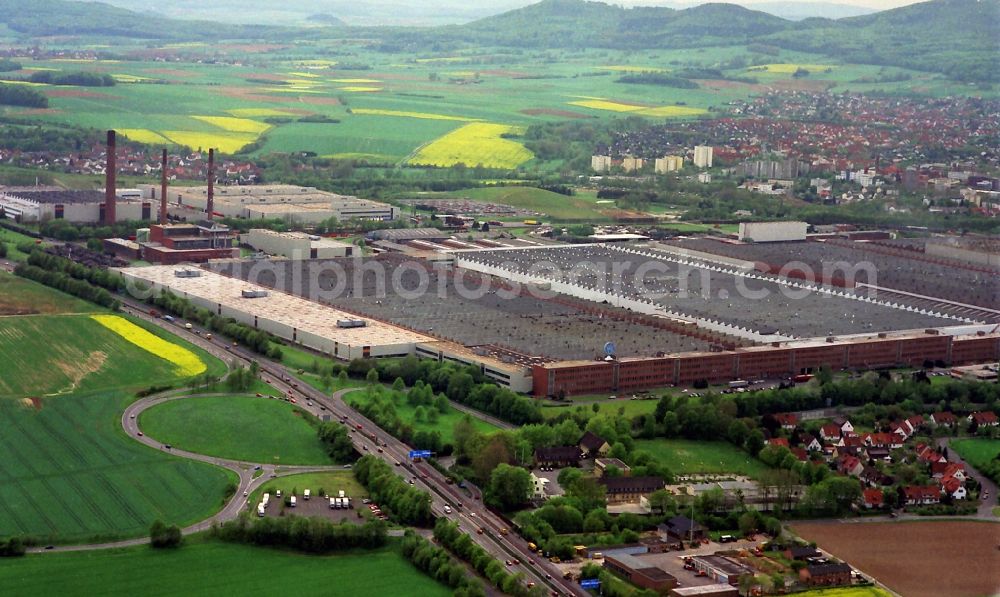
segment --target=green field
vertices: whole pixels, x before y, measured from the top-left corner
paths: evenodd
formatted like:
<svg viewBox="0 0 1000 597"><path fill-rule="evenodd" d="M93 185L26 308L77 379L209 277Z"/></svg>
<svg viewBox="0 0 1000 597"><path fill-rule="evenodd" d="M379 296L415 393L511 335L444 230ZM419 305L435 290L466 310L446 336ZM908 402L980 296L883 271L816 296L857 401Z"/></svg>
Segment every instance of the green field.
<svg viewBox="0 0 1000 597"><path fill-rule="evenodd" d="M444 198L465 199L476 201L498 203L536 212L542 213L554 220L581 220L596 221L609 220L609 217L600 211L601 205L596 204L596 197L580 196L568 196L532 187L508 186L470 189L445 193L421 193L419 199L440 199Z"/></svg>
<svg viewBox="0 0 1000 597"><path fill-rule="evenodd" d="M7 244L7 259L11 261L23 261L27 259L27 254L21 252L16 249L16 245L27 242L35 243L35 239L0 227L0 243Z"/></svg>
<svg viewBox="0 0 1000 597"><path fill-rule="evenodd" d="M101 311L99 307L93 304L52 289L41 284L0 271L0 316L11 315L16 315L70 313L89 313Z"/></svg>
<svg viewBox="0 0 1000 597"><path fill-rule="evenodd" d="M103 392L47 398L25 404L14 399L0 399L0 451L6 455L0 462L0 535L13 534L33 535L45 540L69 542L142 535L156 518L184 525L206 518L221 508L224 486L236 478L222 469L168 455L141 445L126 436L121 429L119 414L134 398L119 392Z"/></svg>
<svg viewBox="0 0 1000 597"><path fill-rule="evenodd" d="M342 595L380 597L386 595L404 595L418 597L446 597L451 591L421 573L404 559L394 547L371 551L353 551L343 555L317 556L206 540L187 545L177 550L154 550L144 547L86 552L31 555L24 558L0 560L0 584L8 595L47 594L74 595L202 595L207 596L264 594L279 595Z"/></svg>
<svg viewBox="0 0 1000 597"><path fill-rule="evenodd" d="M269 480L251 495L248 503L255 504L260 503L260 496L267 492L273 495L277 489L282 490L283 494L289 494L294 490L301 496L303 489L310 489L313 496L319 495L319 488L330 494L334 495L342 489L348 497L360 503L360 499L368 497L368 491L355 478L351 470L334 470L326 472L296 474Z"/></svg>
<svg viewBox="0 0 1000 597"><path fill-rule="evenodd" d="M0 362L5 364L4 374L0 379L0 397L19 397L144 387L160 382L177 381L176 365L137 347L85 315L45 315L41 316L0 318ZM157 327L134 320L130 320L154 334L197 355L213 375L222 375L224 365L206 353Z"/></svg>
<svg viewBox="0 0 1000 597"><path fill-rule="evenodd" d="M717 474L724 473L745 475L756 478L769 469L766 465L726 442L716 442L661 439L657 440L636 440L634 449L648 452L669 468L674 474L694 474L698 473Z"/></svg>
<svg viewBox="0 0 1000 597"><path fill-rule="evenodd" d="M8 456L0 461L0 534L34 535L45 541L69 542L143 535L155 518L183 525L207 518L221 507L225 485L235 479L223 470L171 456L138 444L123 434L119 415L134 397L125 390L181 381L174 364L137 347L85 315L43 315L0 318L0 362L4 363L0 384L0 451ZM18 280L12 282L17 301L31 300L40 305L77 310L92 307L50 289ZM226 365L182 340L149 325L150 332L196 354L214 376L223 374Z"/></svg>
<svg viewBox="0 0 1000 597"><path fill-rule="evenodd" d="M409 423L415 431L439 431L444 443L451 443L453 439L453 429L455 424L467 415L452 407L445 413L440 414L437 423L430 423L426 421L417 422L413 419L417 407L408 404L405 399L396 404L396 412L403 421ZM344 398L350 405L363 404L370 399L367 391L359 390L347 394ZM489 434L497 430L496 426L471 416L474 427L480 432Z"/></svg>
<svg viewBox="0 0 1000 597"><path fill-rule="evenodd" d="M599 405L598 417L621 417L632 418L639 415L652 413L656 408L659 400L607 400L593 403ZM557 417L563 413L571 413L582 407L586 413L593 413L593 404L575 404L571 402L560 404L555 402L545 401L542 405L542 414L547 420Z"/></svg>
<svg viewBox="0 0 1000 597"><path fill-rule="evenodd" d="M981 470L988 463L997 459L1000 454L1000 440L980 438L973 438L969 439L951 440L949 446L974 467Z"/></svg>
<svg viewBox="0 0 1000 597"><path fill-rule="evenodd" d="M331 463L316 435L316 429L306 418L311 416L291 404L279 400L249 396L225 396L188 398L161 403L140 414L140 426L147 435L185 450L219 457L252 462L295 465Z"/></svg>

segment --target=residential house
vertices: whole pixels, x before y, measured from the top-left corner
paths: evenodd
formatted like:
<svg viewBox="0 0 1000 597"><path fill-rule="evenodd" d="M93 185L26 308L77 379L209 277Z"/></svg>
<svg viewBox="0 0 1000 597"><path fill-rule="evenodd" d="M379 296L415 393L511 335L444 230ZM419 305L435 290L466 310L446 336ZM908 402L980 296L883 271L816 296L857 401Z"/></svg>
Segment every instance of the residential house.
<svg viewBox="0 0 1000 597"><path fill-rule="evenodd" d="M807 451L803 448L799 447L790 448L791 453L801 462L807 462L809 459L809 455Z"/></svg>
<svg viewBox="0 0 1000 597"><path fill-rule="evenodd" d="M877 433L866 433L862 435L862 443L868 447L884 447L890 449L897 449L903 447L903 439L899 436L893 433L885 432Z"/></svg>
<svg viewBox="0 0 1000 597"><path fill-rule="evenodd" d="M609 468L610 469L616 469L621 476L627 476L630 474L631 470L629 466L619 459L615 458L597 458L595 461L595 470L599 476L605 476Z"/></svg>
<svg viewBox="0 0 1000 597"><path fill-rule="evenodd" d="M920 443L915 448L918 462L935 464L933 463L946 463L946 458L933 447L926 444Z"/></svg>
<svg viewBox="0 0 1000 597"><path fill-rule="evenodd" d="M957 424L957 418L952 412L939 412L931 415L930 418L932 424L936 426L942 426L951 427Z"/></svg>
<svg viewBox="0 0 1000 597"><path fill-rule="evenodd" d="M905 421L903 423L891 422L889 426L890 432L900 437L901 440L904 441L909 437L912 432L908 427Z"/></svg>
<svg viewBox="0 0 1000 597"><path fill-rule="evenodd" d="M549 497L546 491L546 486L551 482L546 478L537 476L533 473L531 473L532 489L532 499L541 500L547 499Z"/></svg>
<svg viewBox="0 0 1000 597"><path fill-rule="evenodd" d="M657 529L663 539L669 542L670 540L697 541L703 540L707 535L705 528L698 523L685 516L674 516L658 526Z"/></svg>
<svg viewBox="0 0 1000 597"><path fill-rule="evenodd" d="M926 421L922 415L914 415L905 420L905 423L908 428L911 435L917 431L921 427L925 425Z"/></svg>
<svg viewBox="0 0 1000 597"><path fill-rule="evenodd" d="M905 505L911 506L932 505L940 503L940 490L937 486L932 485L928 486L905 486L900 489L902 501Z"/></svg>
<svg viewBox="0 0 1000 597"><path fill-rule="evenodd" d="M872 487L877 487L890 485L894 483L894 479L890 476L885 474L876 467L874 466L866 466L859 477L863 484Z"/></svg>
<svg viewBox="0 0 1000 597"><path fill-rule="evenodd" d="M869 460L888 462L891 462L890 450L885 447L870 447L866 449L866 454Z"/></svg>
<svg viewBox="0 0 1000 597"><path fill-rule="evenodd" d="M840 427L833 423L829 423L822 426L820 430L820 436L824 441L835 442L841 438L842 433Z"/></svg>
<svg viewBox="0 0 1000 597"><path fill-rule="evenodd" d="M957 500L967 499L967 491L962 480L952 476L941 479L941 491L946 494Z"/></svg>
<svg viewBox="0 0 1000 597"><path fill-rule="evenodd" d="M864 467L860 459L855 456L849 455L845 455L839 458L837 467L838 471L842 474L857 477L863 472Z"/></svg>
<svg viewBox="0 0 1000 597"><path fill-rule="evenodd" d="M848 419L844 416L837 416L831 421L835 424L840 428L842 434L850 433L854 433L854 428Z"/></svg>
<svg viewBox="0 0 1000 597"><path fill-rule="evenodd" d="M874 488L867 488L863 490L862 496L863 504L866 509L880 509L884 504L884 495L882 489Z"/></svg>
<svg viewBox="0 0 1000 597"><path fill-rule="evenodd" d="M607 455L610 450L610 446L606 440L587 430L581 438L578 445L583 454L583 458L603 457Z"/></svg>
<svg viewBox="0 0 1000 597"><path fill-rule="evenodd" d="M822 556L822 552L815 548L807 545L800 545L786 548L783 553L786 558L790 560L799 560L804 561L810 558L820 557Z"/></svg>
<svg viewBox="0 0 1000 597"><path fill-rule="evenodd" d="M981 427L985 426L992 427L1000 425L1000 421L995 413L989 411L973 412L967 418L967 420L977 425L977 427Z"/></svg>
<svg viewBox="0 0 1000 597"><path fill-rule="evenodd" d="M767 440L767 444L772 446L790 448L788 438L772 438Z"/></svg>
<svg viewBox="0 0 1000 597"><path fill-rule="evenodd" d="M808 433L800 433L797 437L798 441L804 449L811 452L814 451L821 451L824 445L814 436Z"/></svg>
<svg viewBox="0 0 1000 597"><path fill-rule="evenodd" d="M602 477L597 481L606 488L606 499L609 504L638 503L644 498L648 498L651 493L665 488L665 481L659 477L646 476L640 477L622 476L624 477Z"/></svg>
<svg viewBox="0 0 1000 597"><path fill-rule="evenodd" d="M799 420L798 415L791 413L780 413L773 415L773 419L779 424L780 428L791 431L797 427Z"/></svg>
<svg viewBox="0 0 1000 597"><path fill-rule="evenodd" d="M799 571L800 580L804 583L810 586L831 586L846 585L851 583L851 575L852 569L849 565L842 563L828 563L824 564L819 564L809 565Z"/></svg>
<svg viewBox="0 0 1000 597"><path fill-rule="evenodd" d="M582 457L581 450L576 446L560 446L556 447L538 448L535 451L535 466L540 466L560 468L570 466L578 466Z"/></svg>

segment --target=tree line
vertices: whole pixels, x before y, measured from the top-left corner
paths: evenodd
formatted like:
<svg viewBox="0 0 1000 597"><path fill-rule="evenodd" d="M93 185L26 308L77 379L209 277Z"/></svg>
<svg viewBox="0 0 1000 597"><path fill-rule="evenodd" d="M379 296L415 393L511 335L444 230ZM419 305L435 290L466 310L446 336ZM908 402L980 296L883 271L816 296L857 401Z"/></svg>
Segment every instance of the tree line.
<svg viewBox="0 0 1000 597"><path fill-rule="evenodd" d="M321 422L317 431L318 437L324 448L330 457L337 462L349 462L356 454L353 444L350 439L349 434L345 426L331 422Z"/></svg>
<svg viewBox="0 0 1000 597"><path fill-rule="evenodd" d="M309 553L325 553L355 549L373 549L385 546L387 539L387 526L382 520L371 520L361 525L348 522L334 523L322 517L309 517L291 516L252 518L244 513L236 519L211 526L210 536L226 542L251 544L257 546L286 547Z"/></svg>
<svg viewBox="0 0 1000 597"><path fill-rule="evenodd" d="M64 273L56 271L48 271L39 267L22 263L16 267L14 273L18 276L35 281L90 302L114 310L118 309L119 303L107 290L97 287L86 281L76 279Z"/></svg>
<svg viewBox="0 0 1000 597"><path fill-rule="evenodd" d="M478 572L488 579L491 583L505 594L515 597L526 597L538 594L544 594L541 588L528 589L525 584L522 573L511 574L505 569L504 565L472 540L470 536L459 529L458 525L444 518L439 518L434 527L434 538L441 545L461 559L469 563Z"/></svg>
<svg viewBox="0 0 1000 597"><path fill-rule="evenodd" d="M64 86L105 87L112 87L116 85L115 79L110 75L84 71L68 72L37 71L30 76L29 80L34 83Z"/></svg>
<svg viewBox="0 0 1000 597"><path fill-rule="evenodd" d="M380 504L381 509L396 521L402 524L417 526L427 526L433 519L430 495L408 484L393 471L391 466L371 455L365 455L354 464L354 475L368 490L372 500Z"/></svg>
<svg viewBox="0 0 1000 597"><path fill-rule="evenodd" d="M454 589L452 597L485 597L485 592L481 584L475 579L468 576L465 567L451 558L446 550L436 546L411 530L407 530L401 542L402 554L416 567L436 580Z"/></svg>
<svg viewBox="0 0 1000 597"><path fill-rule="evenodd" d="M48 98L40 92L23 85L18 85L4 84L0 83L0 105L8 105L43 109L48 108Z"/></svg>

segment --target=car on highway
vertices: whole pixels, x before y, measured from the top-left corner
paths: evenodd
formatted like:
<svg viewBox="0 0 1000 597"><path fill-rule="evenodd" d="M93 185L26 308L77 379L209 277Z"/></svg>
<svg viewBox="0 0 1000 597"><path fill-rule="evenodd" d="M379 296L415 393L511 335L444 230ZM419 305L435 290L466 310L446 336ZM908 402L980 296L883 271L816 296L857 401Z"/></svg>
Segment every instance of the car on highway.
<svg viewBox="0 0 1000 597"><path fill-rule="evenodd" d="M143 434L140 430L138 433L137 431L137 436L142 437L143 435Z"/></svg>
<svg viewBox="0 0 1000 597"><path fill-rule="evenodd" d="M352 467L352 465L350 464L346 464L342 466L344 467L342 468L347 469L351 469Z"/></svg>
<svg viewBox="0 0 1000 597"><path fill-rule="evenodd" d="M479 527L477 530L477 534L484 534L484 529L483 527Z"/></svg>
<svg viewBox="0 0 1000 597"><path fill-rule="evenodd" d="M135 414L131 414L130 417L131 419L135 419Z"/></svg>
<svg viewBox="0 0 1000 597"><path fill-rule="evenodd" d="M401 466L401 462L397 461L395 461L394 464L396 466Z"/></svg>
<svg viewBox="0 0 1000 597"><path fill-rule="evenodd" d="M383 453L383 449L382 448L378 448L377 451L379 453Z"/></svg>

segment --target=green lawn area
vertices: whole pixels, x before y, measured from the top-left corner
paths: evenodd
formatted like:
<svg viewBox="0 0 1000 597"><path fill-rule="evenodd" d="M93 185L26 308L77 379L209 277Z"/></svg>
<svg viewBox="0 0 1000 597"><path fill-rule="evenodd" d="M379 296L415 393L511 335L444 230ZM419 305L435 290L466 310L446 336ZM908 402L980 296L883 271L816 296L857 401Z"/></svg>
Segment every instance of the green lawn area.
<svg viewBox="0 0 1000 597"><path fill-rule="evenodd" d="M459 198L477 201L498 203L543 213L553 220L576 220L599 221L608 220L608 217L600 212L601 206L595 203L596 199L585 196L568 196L537 188L520 186L505 186L468 189L439 194L422 194L421 198ZM602 207L614 208L614 204Z"/></svg>
<svg viewBox="0 0 1000 597"><path fill-rule="evenodd" d="M181 449L214 456L253 462L295 465L332 463L318 440L315 426L307 419L309 415L292 404L279 400L249 396L224 396L188 398L161 403L140 414L140 426L148 436Z"/></svg>
<svg viewBox="0 0 1000 597"><path fill-rule="evenodd" d="M630 418L642 414L652 413L656 408L659 400L630 400L619 399L615 400L606 400L602 402L595 402L591 404L576 404L569 402L562 404L552 401L546 401L542 403L542 414L548 420L567 412L573 412L581 408L586 412L591 413L595 403L599 406L598 416L605 417L618 417L622 416Z"/></svg>
<svg viewBox="0 0 1000 597"><path fill-rule="evenodd" d="M0 315L54 314L59 313L82 313L103 312L100 307L30 280L24 279L5 272L0 272ZM0 233L5 231L0 228Z"/></svg>
<svg viewBox="0 0 1000 597"><path fill-rule="evenodd" d="M349 595L353 597L400 595L427 597L447 597L451 590L421 573L402 557L395 547L327 556L304 555L292 552L211 541L196 541L177 550L153 550L146 546L102 551L30 555L24 558L5 558L0 561L0 584L8 595L49 594L74 595L202 595L206 596L266 594L279 595Z"/></svg>
<svg viewBox="0 0 1000 597"><path fill-rule="evenodd" d="M277 489L281 489L284 495L295 490L297 495L301 496L304 489L310 489L313 496L318 496L320 488L331 495L336 496L336 492L343 490L346 495L360 504L360 500L369 496L368 492L356 479L351 470L334 470L334 471L298 474L272 479L265 483L249 497L249 504L256 504L260 502L260 497L265 491L273 495Z"/></svg>
<svg viewBox="0 0 1000 597"><path fill-rule="evenodd" d="M396 406L396 411L400 418L411 425L415 431L437 431L441 433L442 442L450 444L453 440L453 429L455 424L467 415L451 406L447 413L441 413L436 423L430 423L426 421L417 422L413 419L417 407L411 405L403 399ZM346 394L345 399L350 405L363 404L369 399L367 391L360 390ZM498 428L475 417L470 417L474 426L478 431L488 434L495 432ZM432 407L424 407L428 409Z"/></svg>
<svg viewBox="0 0 1000 597"><path fill-rule="evenodd" d="M34 243L36 239L12 231L4 228L0 228L0 243L7 243L7 258L11 261L23 261L27 259L27 254L21 252L16 249L16 245L26 242Z"/></svg>
<svg viewBox="0 0 1000 597"><path fill-rule="evenodd" d="M980 469L991 461L995 460L1000 453L1000 439L972 438L968 439L963 439L951 440L949 443L950 448L958 452L960 456L971 464L975 468Z"/></svg>
<svg viewBox="0 0 1000 597"><path fill-rule="evenodd" d="M180 381L176 365L138 347L86 315L46 315L0 318L0 363L4 363L4 375L0 377L0 396L19 397L146 387L155 383L168 383ZM208 373L221 376L226 366L200 349L157 327L128 317L123 317L153 334L193 353L208 366Z"/></svg>
<svg viewBox="0 0 1000 597"><path fill-rule="evenodd" d="M766 465L726 442L718 442L666 439L656 440L636 440L634 449L646 451L663 463L675 474L707 473L712 474L726 473L741 474L756 478L769 469Z"/></svg>

